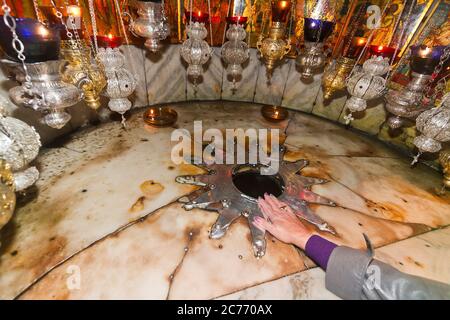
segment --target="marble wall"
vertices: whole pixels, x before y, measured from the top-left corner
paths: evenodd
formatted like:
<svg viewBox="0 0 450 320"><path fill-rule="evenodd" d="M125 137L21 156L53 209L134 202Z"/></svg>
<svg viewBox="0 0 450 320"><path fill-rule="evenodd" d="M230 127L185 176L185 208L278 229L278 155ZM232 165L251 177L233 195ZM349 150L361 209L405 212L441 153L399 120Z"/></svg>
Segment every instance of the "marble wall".
<svg viewBox="0 0 450 320"><path fill-rule="evenodd" d="M206 66L202 81L198 84L197 91L186 76L186 65L179 55L180 45L171 45L166 47L158 54L151 53L143 48L132 46L123 46L122 50L126 56L126 66L138 78L138 85L133 97L135 107L142 107L147 105L178 102L192 100L226 100L252 102L274 105L278 105L316 115L337 122L344 123L345 110L344 105L347 98L345 93L330 102L324 103L321 85L321 74L317 74L310 83L306 83L301 80L294 59L289 59L274 70L271 82L267 79L265 66L259 59L256 49L251 49L249 61L244 65L243 78L237 84L237 90L233 91L232 86L226 75L225 66L220 58L220 48L215 48L212 57ZM41 134L44 143L49 142L58 136L66 133L97 119L96 112L90 110L82 103L69 108L73 118L67 126L61 130L54 130L38 123L36 112L15 107L8 99L7 89L15 84L2 74L0 78L0 102L2 106L15 116L23 119L36 127ZM412 139L416 133L414 127L405 130L393 136L384 125L386 115L383 98L370 102L367 111L357 114L350 126L406 149L412 149Z"/></svg>

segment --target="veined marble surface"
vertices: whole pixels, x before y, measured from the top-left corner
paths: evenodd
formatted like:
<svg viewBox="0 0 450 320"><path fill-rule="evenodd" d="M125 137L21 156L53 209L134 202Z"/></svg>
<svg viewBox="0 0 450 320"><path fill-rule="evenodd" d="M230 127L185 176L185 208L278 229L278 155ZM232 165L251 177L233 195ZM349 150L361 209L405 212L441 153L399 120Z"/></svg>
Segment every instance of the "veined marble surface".
<svg viewBox="0 0 450 320"><path fill-rule="evenodd" d="M208 299L220 297L243 297L270 298L270 292L274 292L273 298L336 298L323 288L323 275L312 263L302 252L269 236L267 254L261 259L254 258L246 221L241 217L221 240L209 240L208 230L217 217L217 213L198 210L186 211L174 201L194 188L174 182L176 175L199 173L201 169L188 165L174 165L170 159L172 128L157 129L146 126L141 119L143 110L136 110L128 121L126 131L117 121L82 131L41 152L38 160L42 173L35 196L21 204L11 222L1 233L0 262L0 298L47 299L131 298L146 299ZM450 195L435 196L433 188L439 185L440 175L424 165L411 169L408 160L374 140L317 117L291 111L290 120L275 125L262 119L259 104L223 102L180 103L173 106L180 116L175 127L193 131L193 120L203 120L203 128L278 128L286 132L287 160L308 159L311 165L303 170L303 175L327 178L329 183L312 187L313 191L334 200L338 207L311 206L313 210L337 230L337 236L323 235L340 244L362 248L364 244L362 233L366 233L377 248L381 259L398 267L397 261L402 261L402 271L415 273L420 263L423 275L448 282L448 274L435 272L449 266L449 259L439 260L443 250L449 253L448 229L430 230L447 226L450 220ZM78 269L81 281L79 289L68 286L74 271ZM424 241L434 241L440 250L432 250L423 245ZM253 293L261 287L277 288L261 293ZM403 246L408 249L408 255L401 251ZM409 256L415 262L406 264Z"/></svg>

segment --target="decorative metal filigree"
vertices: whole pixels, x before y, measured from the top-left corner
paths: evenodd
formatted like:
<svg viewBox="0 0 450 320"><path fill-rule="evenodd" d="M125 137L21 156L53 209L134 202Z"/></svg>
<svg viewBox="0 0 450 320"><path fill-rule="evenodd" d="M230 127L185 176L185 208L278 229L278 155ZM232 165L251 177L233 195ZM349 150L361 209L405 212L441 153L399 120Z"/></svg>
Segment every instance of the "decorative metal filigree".
<svg viewBox="0 0 450 320"><path fill-rule="evenodd" d="M242 65L249 57L249 52L248 45L242 40L245 40L247 35L242 25L236 24L232 24L226 32L226 36L229 41L225 42L222 47L221 54L223 60L228 64L227 69L227 73L228 77L232 79L233 89L235 89L235 84L238 79L242 78Z"/></svg>
<svg viewBox="0 0 450 320"><path fill-rule="evenodd" d="M248 219L249 225L255 257L262 257L265 253L266 248L265 233L253 225L254 216L263 216L258 207L256 199L241 192L234 184L233 177L243 172L253 172L258 175L263 165L250 165L204 164L198 165L208 172L202 175L186 175L177 177L176 181L180 183L196 185L201 187L192 193L179 199L185 209L189 210L197 208L219 212L219 217L212 227L210 233L210 238L217 239L224 236L229 226L241 215ZM300 170L308 165L308 161L303 159L295 162L289 162L281 160L278 174L269 177L281 184L279 199L289 204L300 218L312 223L321 230L335 234L335 230L309 208L307 203L314 203L331 206L335 206L334 202L314 193L310 189L313 185L326 183L327 180L303 176L299 174ZM279 159L283 159L285 148L282 146Z"/></svg>
<svg viewBox="0 0 450 320"><path fill-rule="evenodd" d="M333 61L325 70L322 79L322 87L325 100L328 100L337 92L345 89L346 85L346 80L352 69L356 61L353 59L344 57L340 57L337 61Z"/></svg>
<svg viewBox="0 0 450 320"><path fill-rule="evenodd" d="M323 51L323 43L319 42L317 43L311 42L305 42L305 47L302 51L298 56L296 60L297 65L301 68L301 78L305 80L310 80L313 76L319 69L323 67L326 61L326 57Z"/></svg>
<svg viewBox="0 0 450 320"><path fill-rule="evenodd" d="M414 139L413 143L418 148L419 152L414 158L412 164L415 164L420 156L424 152L428 152L432 153L437 152L442 148L442 142L450 141L450 92L442 99L440 106L425 111L418 116L416 120L416 128L421 134Z"/></svg>
<svg viewBox="0 0 450 320"><path fill-rule="evenodd" d="M29 167L29 163L35 159L38 154L41 145L39 135L33 127L18 119L11 117L6 117L0 114L0 158L6 161L11 167L14 176L15 190L17 191L21 191L29 187L38 179L39 173L35 167Z"/></svg>
<svg viewBox="0 0 450 320"><path fill-rule="evenodd" d="M205 27L204 23L194 22L190 22L187 27L187 31L188 39L185 40L181 47L180 53L183 58L188 64L187 72L188 76L192 78L195 86L197 84L198 79L202 76L203 72L203 66L210 58L212 54L213 50L204 39L205 39L207 35L207 31Z"/></svg>
<svg viewBox="0 0 450 320"><path fill-rule="evenodd" d="M405 125L405 122L409 120L414 120L417 116L428 108L427 106L422 104L423 91L425 90L427 83L431 80L431 76L430 76L413 72L411 74L412 78L405 89L397 90L390 89L386 96L386 100L387 102L385 106L387 111L392 114L387 120L387 123L390 128L395 129L399 128Z"/></svg>
<svg viewBox="0 0 450 320"><path fill-rule="evenodd" d="M440 152L439 158L439 162L441 165L443 172L443 186L448 189L450 189L450 149L446 150L444 150Z"/></svg>
<svg viewBox="0 0 450 320"><path fill-rule="evenodd" d="M259 37L257 44L257 48L261 56L265 63L268 78L270 79L273 71L279 61L283 60L285 56L291 49L291 45L289 41L285 39L285 27L283 23L279 22L274 22L270 28L268 36L266 38L262 33Z"/></svg>
<svg viewBox="0 0 450 320"><path fill-rule="evenodd" d="M11 218L14 212L16 201L15 189L14 184L14 178L11 169L10 165L4 160L0 159L0 214L0 230L6 225Z"/></svg>
<svg viewBox="0 0 450 320"><path fill-rule="evenodd" d="M103 70L96 64L90 62L90 50L83 41L63 40L61 43L61 54L68 64L62 74L63 81L73 84L83 91L83 98L89 108L96 110L101 106L100 99L100 95L106 84L106 79Z"/></svg>
<svg viewBox="0 0 450 320"><path fill-rule="evenodd" d="M146 38L145 45L151 52L157 52L161 46L160 41L166 38L170 32L166 16L164 12L164 3L159 3L147 1L135 1L138 10L139 18L134 21L132 19L130 26L130 31L139 36Z"/></svg>
<svg viewBox="0 0 450 320"><path fill-rule="evenodd" d="M350 123L353 119L352 113L363 111L367 108L367 101L381 96L386 88L386 80L381 76L388 72L390 68L389 59L381 56L374 56L364 62L362 69L358 68L356 70L350 77L347 82L347 91L351 94L351 98L347 100L345 106L350 111L348 115L345 116L346 124Z"/></svg>
<svg viewBox="0 0 450 320"><path fill-rule="evenodd" d="M66 108L74 105L80 101L83 95L81 90L71 84L62 81L62 77L60 72L68 61L60 60L55 60L43 62L31 63L27 63L27 68L32 85L34 94L30 97L29 90L25 84L26 77L23 71L21 64L10 61L3 60L3 63L8 64L13 67L17 80L23 84L10 89L9 93L12 100L16 105L28 107L45 114L42 119L42 122L53 128L60 129L71 119L71 115L65 111Z"/></svg>
<svg viewBox="0 0 450 320"><path fill-rule="evenodd" d="M137 83L131 72L124 68L125 58L118 48L99 48L98 51L97 57L104 67L105 73L107 80L107 85L105 91L105 95L110 98L108 106L111 110L123 115L128 110L132 107L132 102L126 98L133 93L136 87Z"/></svg>

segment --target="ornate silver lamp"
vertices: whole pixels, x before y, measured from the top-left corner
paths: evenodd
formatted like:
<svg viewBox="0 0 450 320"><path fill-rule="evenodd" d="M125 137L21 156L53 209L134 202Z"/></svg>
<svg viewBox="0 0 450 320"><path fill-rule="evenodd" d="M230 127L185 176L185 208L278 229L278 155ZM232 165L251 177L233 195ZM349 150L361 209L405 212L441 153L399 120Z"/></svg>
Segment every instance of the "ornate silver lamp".
<svg viewBox="0 0 450 320"><path fill-rule="evenodd" d="M24 84L10 89L9 93L13 102L17 105L31 108L44 114L42 122L53 128L60 129L70 121L71 116L65 109L76 104L83 98L83 92L73 85L62 81L61 72L67 64L67 61L61 60L52 60L43 62L29 63L26 64L30 81L32 85L34 94L30 96L25 79L26 77L20 63L2 61L11 64L16 73L16 80Z"/></svg>
<svg viewBox="0 0 450 320"><path fill-rule="evenodd" d="M221 52L222 59L228 64L227 69L227 73L228 77L232 79L233 89L235 89L236 80L242 78L242 65L249 57L249 52L248 45L244 41L247 35L242 25L238 24L232 24L227 31L226 34L228 41L223 44Z"/></svg>
<svg viewBox="0 0 450 320"><path fill-rule="evenodd" d="M35 183L39 176L39 173L35 166L29 168L29 163L35 159L38 154L41 145L39 136L35 129L24 122L15 118L5 116L0 113L0 158L6 161L10 166L13 175L15 188L16 191L22 191Z"/></svg>
<svg viewBox="0 0 450 320"><path fill-rule="evenodd" d="M447 93L442 100L439 106L425 111L418 116L416 122L416 128L421 134L414 139L413 143L418 148L419 152L414 158L412 164L415 164L420 156L424 152L428 152L432 153L437 152L442 148L442 142L450 141L450 93Z"/></svg>
<svg viewBox="0 0 450 320"><path fill-rule="evenodd" d="M190 22L187 27L187 31L188 39L185 40L181 47L181 51L180 52L182 57L188 64L187 72L188 76L192 78L195 86L197 84L197 80L202 76L203 72L203 65L209 60L211 56L213 51L205 40L207 35L207 31L204 23L196 22Z"/></svg>
<svg viewBox="0 0 450 320"><path fill-rule="evenodd" d="M427 106L422 106L421 101L426 84L431 80L431 76L412 72L411 74L412 78L405 89L399 91L391 89L389 91L386 95L386 100L387 102L385 106L387 111L391 114L387 119L387 123L390 128L395 129L399 128L405 125L406 121L415 119L422 112L427 109Z"/></svg>
<svg viewBox="0 0 450 320"><path fill-rule="evenodd" d="M108 106L111 110L119 113L122 115L131 108L132 104L128 97L130 95L134 92L137 84L135 79L131 72L124 68L125 58L118 48L99 48L98 51L97 57L104 67L107 80L107 83L105 91L105 96L109 97L110 99Z"/></svg>
<svg viewBox="0 0 450 320"><path fill-rule="evenodd" d="M351 98L347 100L345 106L350 112L345 118L347 124L351 122L353 119L352 113L365 110L367 106L367 101L381 96L386 88L386 80L381 76L388 72L390 68L389 59L381 56L374 56L365 61L362 67L355 68L356 71L349 77L347 84L347 89L351 96Z"/></svg>
<svg viewBox="0 0 450 320"><path fill-rule="evenodd" d="M151 52L157 52L161 46L160 41L166 38L170 33L164 9L164 2L156 1L135 1L138 10L139 18L134 21L132 19L130 26L130 31L139 36L146 38L145 45Z"/></svg>

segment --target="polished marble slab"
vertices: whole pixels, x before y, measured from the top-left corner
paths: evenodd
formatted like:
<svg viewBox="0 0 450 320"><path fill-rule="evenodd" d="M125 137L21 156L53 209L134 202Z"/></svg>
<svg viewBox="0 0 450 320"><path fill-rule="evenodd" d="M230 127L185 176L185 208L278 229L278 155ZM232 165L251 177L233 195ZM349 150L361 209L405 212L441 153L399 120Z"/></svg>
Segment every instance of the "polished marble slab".
<svg viewBox="0 0 450 320"><path fill-rule="evenodd" d="M300 79L299 67L296 65L295 60L290 60L291 67L286 80L285 87L281 103L282 106L309 113L311 113L318 95L321 84L321 80L322 74L315 74L310 82Z"/></svg>
<svg viewBox="0 0 450 320"><path fill-rule="evenodd" d="M267 75L267 69L263 61L260 57L260 63L256 85L255 93L254 98L254 102L277 106L282 104L282 101L286 86L288 77L295 64L295 61L291 59L286 59L272 70L272 74L269 79Z"/></svg>
<svg viewBox="0 0 450 320"><path fill-rule="evenodd" d="M180 49L180 45L164 45L159 52L153 53L147 50L144 50L145 79L144 83L145 87L145 91L150 105L164 103L177 102L186 100L186 70L182 62L182 59L179 53Z"/></svg>
<svg viewBox="0 0 450 320"><path fill-rule="evenodd" d="M221 98L224 100L253 102L254 98L259 68L261 63L258 57L258 50L251 48L249 51L250 58L243 64L242 78L236 82L235 86L235 90L233 90L232 82L228 79L226 70L223 71L222 90L222 94Z"/></svg>
<svg viewBox="0 0 450 320"><path fill-rule="evenodd" d="M175 183L174 176L202 172L193 166L172 164L170 158L172 128L156 129L144 125L141 119L143 110L134 110L125 131L117 121L81 131L42 152L38 159L43 175L37 186L39 192L19 207L11 223L2 231L0 253L0 294L2 298L84 298L136 298L181 299L216 298L295 274L312 266L302 253L269 237L267 255L261 259L254 258L245 219L233 225L222 240L208 240L208 229L217 217L215 213L198 210L187 212L173 201L194 189ZM335 201L338 207L311 206L313 210L336 229L338 235L322 234L337 243L364 248L363 232L369 236L376 247L393 246L401 240L429 234L431 229L448 225L450 220L450 195L439 197L432 192L440 181L440 174L422 165L411 170L408 160L375 140L314 116L291 111L291 120L276 124L265 121L260 112L260 105L219 101L175 104L179 117L176 127L192 132L194 120L203 120L203 128L278 128L286 132L287 160L310 159L310 166L302 170L304 175L330 179L329 183L312 187L314 191ZM80 290L69 290L66 283L72 266L79 267L83 281ZM411 248L420 252L423 247ZM450 246L443 239L443 246Z"/></svg>
<svg viewBox="0 0 450 320"><path fill-rule="evenodd" d="M421 235L395 243L376 250L376 258L381 260L393 266L401 271L418 276L423 277L450 284L450 227L446 227L441 229L431 231Z"/></svg>
<svg viewBox="0 0 450 320"><path fill-rule="evenodd" d="M218 298L218 300L320 300L337 300L341 299L329 291L325 287L325 272L321 269L316 267L311 269L307 270L272 281L268 282L252 287L224 296Z"/></svg>
<svg viewBox="0 0 450 320"><path fill-rule="evenodd" d="M217 100L221 99L223 76L224 68L223 63L221 59L220 52L220 48L216 47L211 48L213 51L211 57L207 63L203 67L204 71L202 77L198 82L196 87L191 79L186 78L187 80L186 86L187 90L187 100ZM186 68L187 68L187 64L183 62Z"/></svg>

